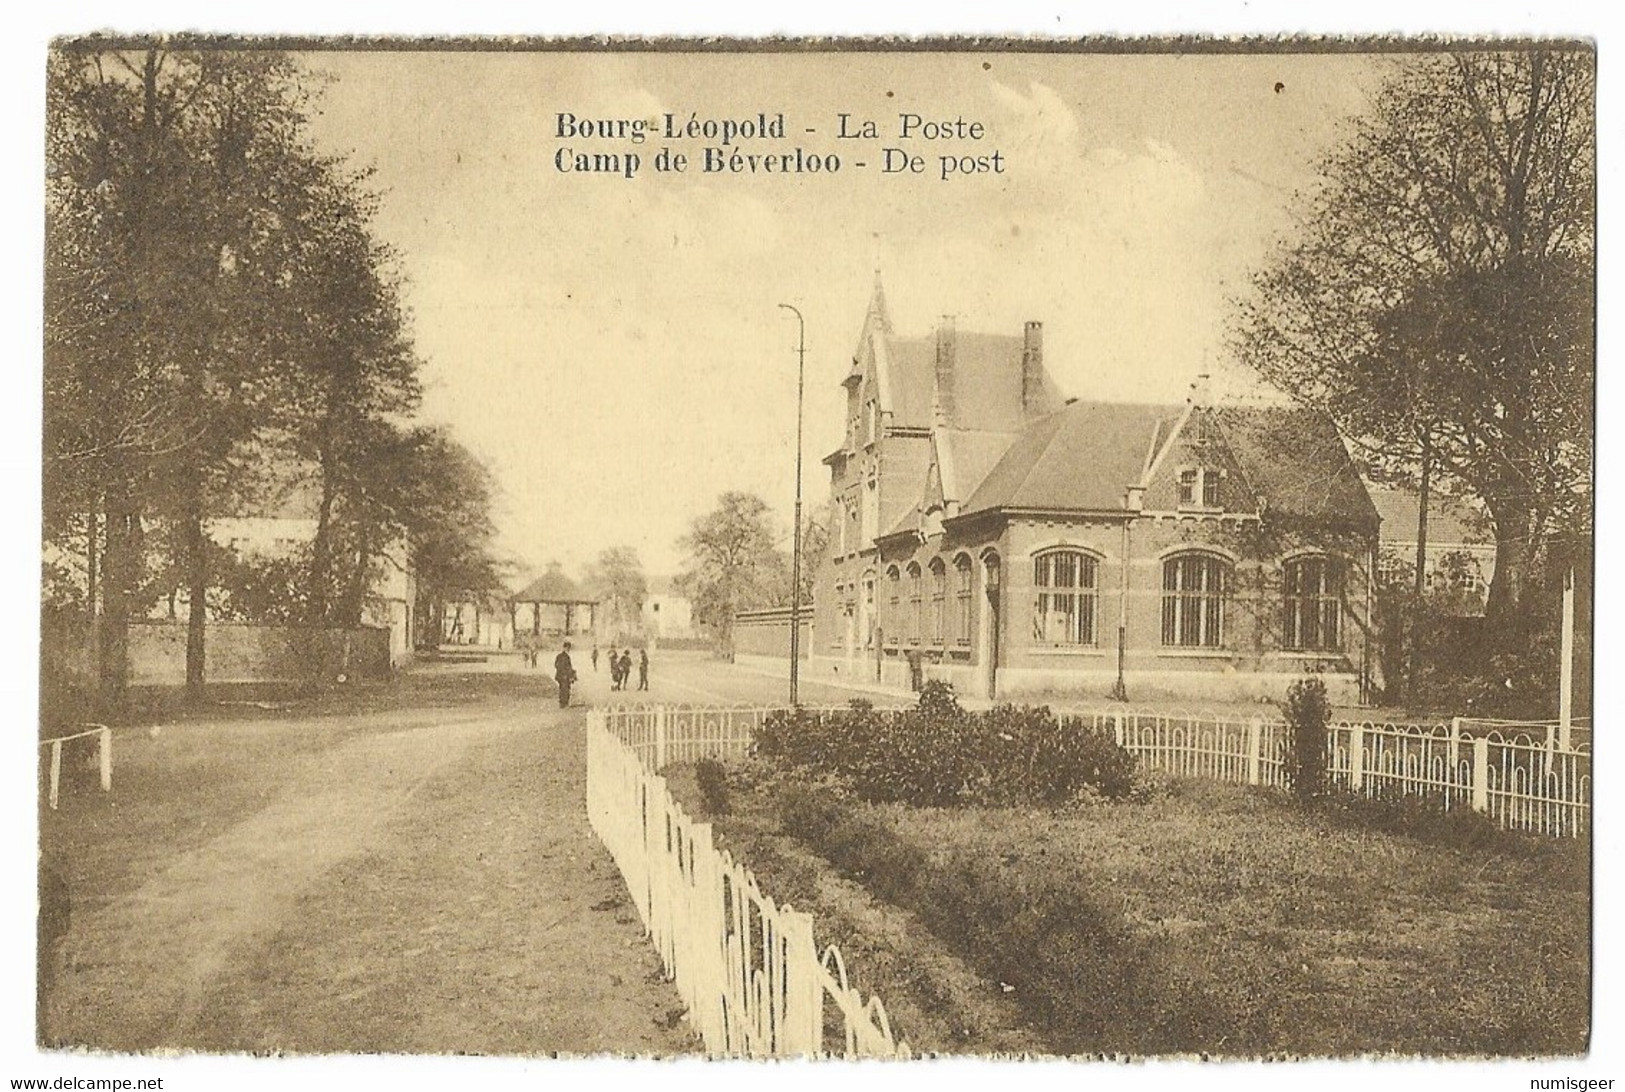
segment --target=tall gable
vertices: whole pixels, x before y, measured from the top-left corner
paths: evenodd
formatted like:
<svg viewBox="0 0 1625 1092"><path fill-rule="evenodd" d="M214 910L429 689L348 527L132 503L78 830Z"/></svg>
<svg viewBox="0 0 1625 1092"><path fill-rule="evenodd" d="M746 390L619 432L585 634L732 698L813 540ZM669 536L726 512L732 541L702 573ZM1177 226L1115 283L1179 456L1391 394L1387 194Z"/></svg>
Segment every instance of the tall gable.
<svg viewBox="0 0 1625 1092"><path fill-rule="evenodd" d="M1240 408L1226 406L1214 412L1235 457L1264 503L1271 509L1298 518L1375 531L1379 516L1332 422L1323 414L1299 407Z"/></svg>

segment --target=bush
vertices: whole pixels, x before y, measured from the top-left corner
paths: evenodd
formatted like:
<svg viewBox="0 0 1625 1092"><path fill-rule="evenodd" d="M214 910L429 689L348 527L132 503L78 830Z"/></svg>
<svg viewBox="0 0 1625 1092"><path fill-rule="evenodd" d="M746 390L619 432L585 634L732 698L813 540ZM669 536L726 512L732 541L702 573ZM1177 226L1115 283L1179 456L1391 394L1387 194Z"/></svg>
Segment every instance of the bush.
<svg viewBox="0 0 1625 1092"><path fill-rule="evenodd" d="M727 815L730 809L730 796L727 769L716 759L707 757L698 760L695 769L696 780L704 808L709 815Z"/></svg>
<svg viewBox="0 0 1625 1092"><path fill-rule="evenodd" d="M1328 736L1327 727L1330 717L1330 707L1324 684L1320 679L1311 677L1294 682L1290 687L1283 710L1290 736L1290 750L1287 762L1287 779L1300 800L1307 801L1324 794L1328 753Z"/></svg>
<svg viewBox="0 0 1625 1092"><path fill-rule="evenodd" d="M866 702L840 712L779 711L770 715L756 738L757 755L840 779L864 800L929 806L978 805L1057 805L1069 802L1087 788L1108 799L1122 799L1132 791L1136 772L1135 759L1106 732L1096 730L1080 719L1060 719L1047 708L1002 705L983 713L965 712L946 683L934 680L925 685L915 710L878 712Z"/></svg>

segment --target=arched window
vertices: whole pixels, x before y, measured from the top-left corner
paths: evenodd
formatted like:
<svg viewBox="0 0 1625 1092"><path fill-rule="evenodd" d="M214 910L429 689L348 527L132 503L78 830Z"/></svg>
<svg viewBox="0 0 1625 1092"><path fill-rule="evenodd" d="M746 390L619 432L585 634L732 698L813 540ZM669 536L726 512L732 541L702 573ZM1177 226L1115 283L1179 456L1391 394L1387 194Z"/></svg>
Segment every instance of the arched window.
<svg viewBox="0 0 1625 1092"><path fill-rule="evenodd" d="M1224 604L1230 581L1230 564L1222 558L1211 554L1192 552L1175 555L1166 559L1163 568L1162 642L1165 646L1218 648L1222 645Z"/></svg>
<svg viewBox="0 0 1625 1092"><path fill-rule="evenodd" d="M1093 646L1096 640L1097 562L1093 556L1077 550L1061 549L1039 554L1034 560L1035 604L1033 618L1033 640L1039 644Z"/></svg>
<svg viewBox="0 0 1625 1092"><path fill-rule="evenodd" d="M1291 650L1312 651L1336 651L1341 649L1341 625L1344 571L1340 560L1319 554L1290 559L1284 564L1285 614L1284 648Z"/></svg>
<svg viewBox="0 0 1625 1092"><path fill-rule="evenodd" d="M887 607L882 620L882 626L885 639L894 643L897 639L902 619L901 600L901 580L899 567L893 565L888 568L886 576L888 585Z"/></svg>
<svg viewBox="0 0 1625 1092"><path fill-rule="evenodd" d="M931 627L930 636L933 643L941 644L945 637L947 585L946 568L945 562L939 557L930 561L931 583Z"/></svg>
<svg viewBox="0 0 1625 1092"><path fill-rule="evenodd" d="M907 638L914 642L920 641L922 630L921 622L922 606L922 583L920 566L912 561L907 568L909 597L905 624Z"/></svg>
<svg viewBox="0 0 1625 1092"><path fill-rule="evenodd" d="M961 554L955 561L956 579L956 623L954 631L955 643L961 646L968 646L971 640L973 617L972 609L973 571L972 561L968 555Z"/></svg>

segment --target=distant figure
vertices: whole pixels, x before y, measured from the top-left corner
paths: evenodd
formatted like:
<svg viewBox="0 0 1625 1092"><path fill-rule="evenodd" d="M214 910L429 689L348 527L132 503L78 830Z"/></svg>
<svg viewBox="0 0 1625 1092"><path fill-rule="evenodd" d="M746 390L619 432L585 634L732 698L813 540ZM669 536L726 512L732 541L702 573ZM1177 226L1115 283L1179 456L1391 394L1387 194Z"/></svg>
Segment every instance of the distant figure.
<svg viewBox="0 0 1625 1092"><path fill-rule="evenodd" d="M598 647L595 643L591 651L591 660L593 669L596 674L598 669L600 656Z"/></svg>
<svg viewBox="0 0 1625 1092"><path fill-rule="evenodd" d="M555 678L558 687L559 703L561 708L569 707L571 687L577 676L569 654L570 644L567 640L554 662Z"/></svg>
<svg viewBox="0 0 1625 1092"><path fill-rule="evenodd" d="M649 660L647 649L640 649L638 668L638 673L639 677L638 688L641 691L648 691L648 678Z"/></svg>
<svg viewBox="0 0 1625 1092"><path fill-rule="evenodd" d="M632 663L629 649L620 652L619 665L621 684L621 689L625 690L629 684L632 667Z"/></svg>
<svg viewBox="0 0 1625 1092"><path fill-rule="evenodd" d="M617 652L613 645L608 651L608 667L610 672L612 685L612 690L619 689L619 664Z"/></svg>

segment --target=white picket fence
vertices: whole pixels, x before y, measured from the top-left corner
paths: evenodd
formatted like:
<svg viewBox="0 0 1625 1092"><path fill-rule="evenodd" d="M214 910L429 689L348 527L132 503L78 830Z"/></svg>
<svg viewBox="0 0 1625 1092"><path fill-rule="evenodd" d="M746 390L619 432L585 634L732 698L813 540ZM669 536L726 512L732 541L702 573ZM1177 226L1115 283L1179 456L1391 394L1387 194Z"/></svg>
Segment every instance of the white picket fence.
<svg viewBox="0 0 1625 1092"><path fill-rule="evenodd" d="M827 1056L905 1058L912 1054L906 1041L897 1039L880 998L864 999L852 985L839 949L817 947L811 916L777 904L762 892L750 871L713 845L711 825L692 821L671 796L658 770L669 762L738 755L748 748L768 708L703 708L658 706L590 710L588 718L588 815L594 830L614 858L640 915L709 1052L721 1056L768 1057Z"/></svg>
<svg viewBox="0 0 1625 1092"><path fill-rule="evenodd" d="M1589 743L1562 748L1553 726L1456 720L1449 724L1421 725L1343 721L1329 725L1328 772L1330 784L1375 799L1417 797L1433 801L1446 810L1468 808L1486 814L1505 829L1577 838L1588 830L1591 810L1591 757ZM1288 743L1287 727L1281 719L1115 709L1057 715L1080 716L1097 728L1108 731L1148 769L1250 785L1285 786Z"/></svg>
<svg viewBox="0 0 1625 1092"><path fill-rule="evenodd" d="M103 792L111 791L112 761L112 733L108 726L97 724L86 724L83 731L41 741L40 746L49 750L49 768L47 797L50 809L57 810L59 802L63 744L74 740L96 736L98 743L98 767L100 786Z"/></svg>

